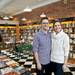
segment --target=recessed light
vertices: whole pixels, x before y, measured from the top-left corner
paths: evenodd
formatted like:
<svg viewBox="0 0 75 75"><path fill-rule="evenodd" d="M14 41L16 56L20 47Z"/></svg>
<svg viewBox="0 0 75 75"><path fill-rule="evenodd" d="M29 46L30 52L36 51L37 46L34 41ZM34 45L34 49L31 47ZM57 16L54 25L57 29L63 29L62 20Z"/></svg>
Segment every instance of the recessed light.
<svg viewBox="0 0 75 75"><path fill-rule="evenodd" d="M26 19L27 18L22 18L22 21L25 21Z"/></svg>
<svg viewBox="0 0 75 75"><path fill-rule="evenodd" d="M10 18L13 18L13 16L10 16Z"/></svg>
<svg viewBox="0 0 75 75"><path fill-rule="evenodd" d="M6 16L4 16L3 19L8 20L6 19L10 19Z"/></svg>
<svg viewBox="0 0 75 75"><path fill-rule="evenodd" d="M44 1L42 0L37 0L40 1Z"/></svg>
<svg viewBox="0 0 75 75"><path fill-rule="evenodd" d="M26 12L31 12L32 10L32 9L28 7L23 10Z"/></svg>
<svg viewBox="0 0 75 75"><path fill-rule="evenodd" d="M39 16L41 17L45 17L47 16L43 13Z"/></svg>

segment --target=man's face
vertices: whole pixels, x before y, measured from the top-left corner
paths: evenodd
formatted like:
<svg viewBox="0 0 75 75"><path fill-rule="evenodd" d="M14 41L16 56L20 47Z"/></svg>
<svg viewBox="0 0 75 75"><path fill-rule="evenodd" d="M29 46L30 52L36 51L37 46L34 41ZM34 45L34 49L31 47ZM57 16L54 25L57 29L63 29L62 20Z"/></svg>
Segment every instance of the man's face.
<svg viewBox="0 0 75 75"><path fill-rule="evenodd" d="M54 26L55 33L56 31L57 33L61 31L62 27L61 29L61 24L58 22L56 22Z"/></svg>
<svg viewBox="0 0 75 75"><path fill-rule="evenodd" d="M45 30L49 30L49 25L48 27L49 21L47 19L43 19L45 20L42 20L42 28Z"/></svg>

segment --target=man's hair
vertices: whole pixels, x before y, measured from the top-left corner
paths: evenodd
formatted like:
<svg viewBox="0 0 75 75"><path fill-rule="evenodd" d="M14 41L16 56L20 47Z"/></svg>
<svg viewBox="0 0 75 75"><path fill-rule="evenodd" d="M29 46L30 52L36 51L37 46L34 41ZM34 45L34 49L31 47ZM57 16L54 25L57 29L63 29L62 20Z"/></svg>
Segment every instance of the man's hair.
<svg viewBox="0 0 75 75"><path fill-rule="evenodd" d="M43 20L46 19L48 20L48 17L44 17L40 19L42 20L40 22L41 24Z"/></svg>

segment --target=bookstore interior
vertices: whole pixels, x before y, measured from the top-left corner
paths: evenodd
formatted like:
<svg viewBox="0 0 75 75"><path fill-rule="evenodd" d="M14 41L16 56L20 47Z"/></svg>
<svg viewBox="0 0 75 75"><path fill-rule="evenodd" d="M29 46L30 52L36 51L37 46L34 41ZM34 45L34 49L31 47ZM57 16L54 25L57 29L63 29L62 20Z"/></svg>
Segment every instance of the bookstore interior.
<svg viewBox="0 0 75 75"><path fill-rule="evenodd" d="M40 19L44 17L48 17L49 21L49 27L51 28L53 27L53 23L55 20L59 20L61 22L64 32L68 34L70 41L70 47L67 66L66 67L64 71L64 75L75 75L75 0L28 0L30 1L24 0L0 0L0 75L36 75L36 67L34 57L32 51L33 37L37 31L38 32L40 29ZM54 75L53 72L52 75ZM50 31L51 33L51 30Z"/></svg>

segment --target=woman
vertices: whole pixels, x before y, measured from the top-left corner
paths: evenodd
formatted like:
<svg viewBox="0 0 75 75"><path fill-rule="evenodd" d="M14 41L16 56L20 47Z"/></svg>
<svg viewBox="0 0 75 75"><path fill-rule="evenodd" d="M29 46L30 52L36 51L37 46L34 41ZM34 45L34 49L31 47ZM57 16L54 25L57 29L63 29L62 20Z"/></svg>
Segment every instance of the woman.
<svg viewBox="0 0 75 75"><path fill-rule="evenodd" d="M69 51L69 39L68 35L64 32L63 31L62 27L60 22L55 22L54 27L53 25L54 31L52 34L52 44L51 57L51 67L50 65L51 69L50 71L52 72L53 71L55 75L63 75L63 69L62 68L64 63L66 66L67 63Z"/></svg>

